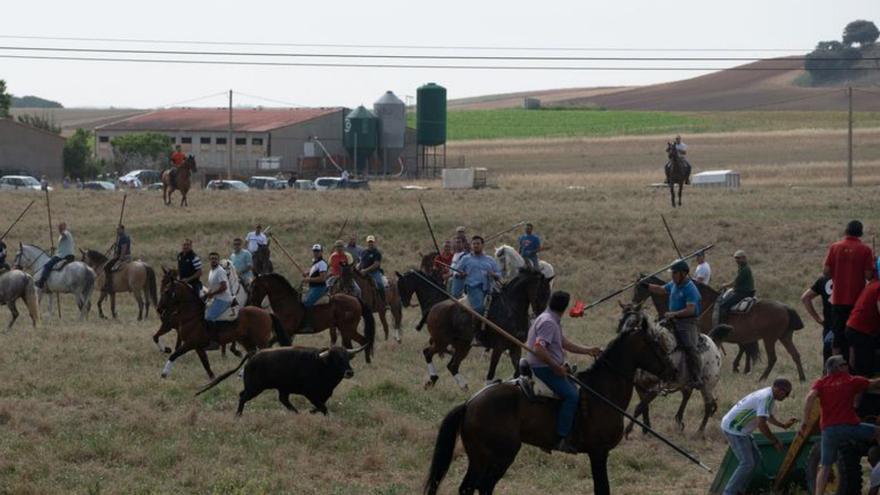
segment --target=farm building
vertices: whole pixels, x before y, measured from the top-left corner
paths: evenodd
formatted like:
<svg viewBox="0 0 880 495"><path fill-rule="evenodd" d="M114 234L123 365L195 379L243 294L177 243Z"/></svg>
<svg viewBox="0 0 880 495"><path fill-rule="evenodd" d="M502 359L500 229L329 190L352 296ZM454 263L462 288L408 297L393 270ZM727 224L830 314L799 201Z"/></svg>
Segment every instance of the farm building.
<svg viewBox="0 0 880 495"><path fill-rule="evenodd" d="M230 145L232 151L231 172L238 177L257 173L296 172L305 177L338 173L329 163L326 153L335 157L337 161L344 160L346 154L342 140L345 108L278 108L232 109L232 137L229 143L229 109L189 108L158 110L100 126L95 129L97 158L114 161L112 141L117 136L135 133L165 133L174 145L180 145L184 153L191 154L196 158L199 169L207 175L226 173ZM318 137L326 152L312 140L314 136Z"/></svg>
<svg viewBox="0 0 880 495"><path fill-rule="evenodd" d="M38 178L44 175L51 179L59 179L63 177L63 151L65 139L59 135L16 122L12 119L0 119L0 175L13 174L28 174Z"/></svg>

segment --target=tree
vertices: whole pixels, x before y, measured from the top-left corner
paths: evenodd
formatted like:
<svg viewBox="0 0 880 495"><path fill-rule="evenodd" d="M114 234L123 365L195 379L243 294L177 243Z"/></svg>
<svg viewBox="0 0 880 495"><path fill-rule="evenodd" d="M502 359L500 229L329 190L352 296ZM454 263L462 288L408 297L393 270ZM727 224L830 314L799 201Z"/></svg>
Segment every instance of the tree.
<svg viewBox="0 0 880 495"><path fill-rule="evenodd" d="M861 47L874 43L880 36L880 32L877 27L873 22L865 20L857 20L849 23L845 28L843 35L843 43L848 46L858 42Z"/></svg>
<svg viewBox="0 0 880 495"><path fill-rule="evenodd" d="M851 74L847 70L857 63L861 56L860 50L846 45L838 41L823 41L818 43L815 50L807 55L804 66L816 83L827 82L847 77Z"/></svg>
<svg viewBox="0 0 880 495"><path fill-rule="evenodd" d="M52 117L44 115L42 116L27 114L17 116L18 122L43 130L56 134L61 134L62 128L57 125Z"/></svg>
<svg viewBox="0 0 880 495"><path fill-rule="evenodd" d="M6 118L10 117L9 110L11 106L11 95L7 91L6 84L5 80L0 79L0 118Z"/></svg>
<svg viewBox="0 0 880 495"><path fill-rule="evenodd" d="M158 133L138 133L120 136L112 139L111 143L113 150L115 167L119 172L134 168L159 168L167 159L172 150L171 141L167 135Z"/></svg>
<svg viewBox="0 0 880 495"><path fill-rule="evenodd" d="M101 171L101 167L99 163L94 160L92 147L94 138L92 132L84 129L78 129L65 143L63 151L63 161L65 174L75 178L86 179L95 178Z"/></svg>

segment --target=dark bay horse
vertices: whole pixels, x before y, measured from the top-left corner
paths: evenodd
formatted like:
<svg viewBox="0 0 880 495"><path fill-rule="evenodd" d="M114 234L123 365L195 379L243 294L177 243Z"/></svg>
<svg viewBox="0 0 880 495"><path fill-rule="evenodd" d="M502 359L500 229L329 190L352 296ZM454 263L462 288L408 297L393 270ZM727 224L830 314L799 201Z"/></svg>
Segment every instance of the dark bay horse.
<svg viewBox="0 0 880 495"><path fill-rule="evenodd" d="M378 314L383 327L385 341L389 339L389 329L386 312L390 309L393 320L395 341L401 342L402 306L395 279L389 280L389 286L384 289L384 301L380 296L373 280L349 265L343 265L341 274L336 285L330 290L333 294L342 292L353 296L351 286L353 280L361 290L361 301L365 304L374 312ZM331 340L331 346L337 343L337 334L335 328L331 328L330 332Z"/></svg>
<svg viewBox="0 0 880 495"><path fill-rule="evenodd" d="M437 304L447 299L447 297L439 288L443 288L444 284L439 274L434 271L426 272L420 269L420 273L416 273L416 269L412 269L403 274L397 273L397 290L403 307L410 307L412 304L412 297L415 295L420 306L422 316L415 328L419 332L426 321L429 311ZM432 282L430 283L421 277L425 277Z"/></svg>
<svg viewBox="0 0 880 495"><path fill-rule="evenodd" d="M471 349L474 336L474 318L452 300L446 300L435 305L428 314L427 323L430 336L429 344L422 351L428 366L429 378L424 388L431 388L437 381L439 377L432 362L434 355L443 355L451 350L452 354L447 368L461 389L467 390L468 386L459 371L459 366ZM550 296L550 279L544 277L541 272L532 270L521 270L516 277L503 285L499 293L495 294L489 304L487 318L494 323L505 329L522 342L526 339L529 325L528 314L530 307L536 313L544 312ZM482 339L486 348L492 350L489 369L485 380L490 381L494 379L497 366L503 352L508 351L513 365L514 376L518 376L518 365L521 354L521 349L487 329Z"/></svg>
<svg viewBox="0 0 880 495"><path fill-rule="evenodd" d="M138 260L133 260L123 264L118 270L112 273L113 283L113 291L109 293L111 304L111 313L113 318L117 318L116 305L116 293L131 292L138 304L138 321L145 319L148 315L151 301L154 306L158 304L156 275L154 269L145 262ZM96 286L103 289L106 275L105 267L109 260L100 252L90 249L81 251L81 260L97 273ZM100 318L105 318L102 307L103 300L107 297L108 293L102 290L97 303Z"/></svg>
<svg viewBox="0 0 880 495"><path fill-rule="evenodd" d="M777 360L775 345L778 340L792 358L797 368L800 381L806 381L800 355L793 342L793 332L804 327L802 320L795 310L780 302L767 299L759 299L747 313L730 313L725 324L712 329L712 321L713 305L720 294L711 287L698 283L702 299L702 312L699 319L699 327L702 333L708 334L717 344L728 342L740 345L740 355L744 354L752 360L757 360L759 356L758 342L763 341L767 359L767 366L758 381L767 379ZM633 299L634 304L648 298L647 289L637 287ZM666 303L662 297L652 296L658 312L665 311ZM661 279L654 277L649 283L664 284ZM734 362L735 371L739 360L739 355Z"/></svg>
<svg viewBox="0 0 880 495"><path fill-rule="evenodd" d="M429 495L435 495L452 462L457 439L459 435L469 462L458 492L462 495L490 495L515 459L523 443L536 446L546 451L552 449L556 441L556 423L559 400L528 400L516 384L502 383L484 388L465 403L452 409L441 423L424 492ZM633 395L633 381L637 368L667 379L674 377L675 370L662 340L643 313L633 313L618 325L623 329L590 368L577 374L577 378L620 408L626 410ZM623 439L624 416L586 391L581 389L579 407L571 437L579 452L586 453L590 459L595 495L610 494L607 464L609 452Z"/></svg>
<svg viewBox="0 0 880 495"><path fill-rule="evenodd" d="M670 190L671 200L673 208L676 206L675 195L675 185L678 184L678 206L681 206L681 202L683 187L689 179L690 172L674 143L668 142L666 150L670 166L669 166L666 179Z"/></svg>
<svg viewBox="0 0 880 495"><path fill-rule="evenodd" d="M371 362L375 337L375 322L371 310L356 298L345 294L337 294L330 297L330 303L314 307L312 334L332 328L338 328L341 334L343 345L350 350L352 340L361 345L366 345L365 358L367 363ZM248 300L248 305L257 306L267 297L274 313L281 320L284 331L292 339L297 334L304 333L301 324L306 311L301 302L301 294L292 286L288 280L279 274L274 273L255 277ZM364 322L364 336L360 335L357 330L361 318Z"/></svg>
<svg viewBox="0 0 880 495"><path fill-rule="evenodd" d="M200 296L186 283L174 279L162 293L157 310L163 315L163 319L169 319L177 329L180 344L169 357L162 371L162 378L169 376L175 360L191 350L196 351L210 379L214 378L205 350L210 341L204 317L205 305ZM277 317L259 308L245 307L240 309L237 319L224 325L217 333L217 341L222 345L239 342L249 354L270 346L274 338L283 345L290 345L290 340Z"/></svg>
<svg viewBox="0 0 880 495"><path fill-rule="evenodd" d="M260 275L272 273L274 272L274 267L270 258L271 256L271 252L268 243L266 244L259 244L255 253L253 253L253 271L254 275Z"/></svg>
<svg viewBox="0 0 880 495"><path fill-rule="evenodd" d="M193 155L189 155L183 164L178 168L174 182L172 184L171 169L164 170L161 174L161 182L163 186L163 200L166 205L170 205L172 193L176 190L180 190L182 197L180 206L188 206L187 198L187 194L191 186L191 175L197 171L196 161Z"/></svg>

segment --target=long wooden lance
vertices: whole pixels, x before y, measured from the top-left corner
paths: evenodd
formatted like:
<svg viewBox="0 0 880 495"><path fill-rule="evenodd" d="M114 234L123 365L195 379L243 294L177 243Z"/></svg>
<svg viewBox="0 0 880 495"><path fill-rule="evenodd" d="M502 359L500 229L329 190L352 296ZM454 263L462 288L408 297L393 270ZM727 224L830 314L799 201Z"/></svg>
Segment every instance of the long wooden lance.
<svg viewBox="0 0 880 495"><path fill-rule="evenodd" d="M276 244L282 251L291 262L301 273L305 271L294 259L290 254L284 247L277 239L274 235L270 233L269 236L271 238L276 242Z"/></svg>
<svg viewBox="0 0 880 495"><path fill-rule="evenodd" d="M4 239L30 208L35 202L33 199L28 205L15 220L9 227L0 237L0 242Z"/></svg>
<svg viewBox="0 0 880 495"><path fill-rule="evenodd" d="M635 418L609 399L582 381L572 373L568 373L568 377L586 391L607 405L626 418L628 418L671 448L692 462L711 473L712 470L692 454L688 452ZM462 309L481 321L503 338L527 352L534 355L548 364L552 364L539 355L531 348L490 320L455 298L444 289L422 274L415 270L413 272L424 281L432 286L438 291Z"/></svg>
<svg viewBox="0 0 880 495"><path fill-rule="evenodd" d="M484 243L486 243L503 235L514 230L528 222L522 221L514 225L509 228L497 233L485 238Z"/></svg>
<svg viewBox="0 0 880 495"><path fill-rule="evenodd" d="M681 258L681 252L677 245L677 244L671 232L671 230L663 214L660 215L667 233L671 241L675 251L679 258Z"/></svg>
<svg viewBox="0 0 880 495"><path fill-rule="evenodd" d="M349 220L347 216L339 231L334 241L337 240L341 239Z"/></svg>
<svg viewBox="0 0 880 495"><path fill-rule="evenodd" d="M122 225L122 221L123 221L126 203L127 197L127 193L125 193L123 199L121 210L118 223L117 222L117 227ZM111 252L117 247L118 239L118 235L110 247L105 253L105 257L108 257Z"/></svg>
<svg viewBox="0 0 880 495"><path fill-rule="evenodd" d="M586 306L583 310L586 310L596 306L608 300L653 277L667 270L672 267L672 265L679 261L685 261L694 257L701 252L707 251L713 248L715 244L710 244L686 256L682 257L674 262L668 264L662 268L608 295Z"/></svg>
<svg viewBox="0 0 880 495"><path fill-rule="evenodd" d="M420 198L418 201L425 220L435 248L435 252L439 254L441 253L438 242L437 241L429 218L425 209Z"/></svg>

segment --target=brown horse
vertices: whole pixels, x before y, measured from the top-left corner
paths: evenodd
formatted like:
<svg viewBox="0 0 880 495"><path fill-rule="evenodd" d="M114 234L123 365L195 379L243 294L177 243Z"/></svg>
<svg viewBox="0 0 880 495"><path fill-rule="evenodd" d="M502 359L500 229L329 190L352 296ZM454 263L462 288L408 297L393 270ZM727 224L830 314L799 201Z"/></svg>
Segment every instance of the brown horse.
<svg viewBox="0 0 880 495"><path fill-rule="evenodd" d="M757 360L759 355L758 341L763 341L768 362L766 368L759 378L760 382L768 377L777 360L775 345L779 340L792 358L797 368L800 381L806 381L800 355L793 342L793 332L804 327L802 320L795 310L781 302L760 298L747 313L730 313L727 318L727 323L714 328L712 320L713 306L719 295L717 291L706 285L698 284L702 298L702 312L699 319L700 332L707 334L719 345L723 342L739 344L742 353L751 359ZM649 297L647 289L637 287L632 302L637 303ZM661 299L653 299L659 313L660 308L666 308ZM663 284L661 279L654 277L646 281L650 283ZM738 358L734 363L735 368L738 363Z"/></svg>
<svg viewBox="0 0 880 495"><path fill-rule="evenodd" d="M429 378L425 385L425 389L433 387L439 377L432 361L435 355L442 355L453 350L447 368L461 389L467 390L468 386L458 368L470 351L474 337L474 318L452 300L446 300L435 305L428 313L427 324L430 337L429 343L422 351L427 363ZM524 269L513 279L502 286L500 292L494 295L488 307L487 319L511 332L515 337L524 342L527 336L529 322L528 313L530 306L535 313L543 312L548 302L550 294L550 280L538 271ZM509 352L514 371L514 376L518 376L518 365L522 350L505 339L499 337L493 332L485 331L482 339L486 348L492 350L490 364L486 380L493 381L497 366L501 356L505 351Z"/></svg>
<svg viewBox="0 0 880 495"><path fill-rule="evenodd" d="M163 187L163 200L166 205L170 205L172 193L176 190L180 190L182 197L180 206L188 206L187 198L187 194L191 186L191 174L197 172L196 160L193 155L189 155L183 164L177 170L174 182L172 184L171 169L164 170L161 175L161 180Z"/></svg>
<svg viewBox="0 0 880 495"><path fill-rule="evenodd" d="M267 241L267 244L259 244L255 253L253 253L253 275L259 275L273 273L274 267L270 258L271 256L271 252Z"/></svg>
<svg viewBox="0 0 880 495"><path fill-rule="evenodd" d="M257 306L268 297L273 313L280 318L284 330L291 340L296 334L309 333L317 333L330 328L338 328L341 334L343 345L351 350L352 339L360 345L367 344L365 355L367 364L371 362L375 335L375 323L371 310L355 297L343 294L332 295L328 304L319 305L314 307L312 332L304 332L301 326L306 311L301 302L301 294L280 274L274 273L255 277L249 294L248 305ZM364 320L364 336L360 335L357 330L360 319Z"/></svg>
<svg viewBox="0 0 880 495"><path fill-rule="evenodd" d="M113 319L117 318L115 293L128 292L132 293L138 305L138 321L147 318L149 311L150 303L157 307L157 287L155 271L151 266L142 261L133 261L122 264L117 271L113 272L113 291L109 293L111 305L111 312ZM81 250L81 260L97 273L96 287L104 287L106 275L105 268L108 258L98 251L90 250ZM102 308L102 303L108 294L103 289L97 303L100 318L105 318Z"/></svg>
<svg viewBox="0 0 880 495"><path fill-rule="evenodd" d="M689 179L690 172L674 143L668 142L666 150L669 161L669 166L666 172L666 178L670 191L671 198L673 209L676 205L675 198L675 185L678 184L678 206L681 206L681 202L683 187Z"/></svg>
<svg viewBox="0 0 880 495"><path fill-rule="evenodd" d="M342 274L331 289L331 294L344 293L353 296L352 281L356 282L361 291L361 300L378 315L383 327L385 340L389 339L389 328L385 312L390 308L393 319L394 327L394 337L397 342L401 343L402 304L395 279L389 279L390 287L386 287L384 291L385 301L380 297L374 281L348 265L343 265ZM331 346L337 343L337 333L335 328L330 328Z"/></svg>
<svg viewBox="0 0 880 495"><path fill-rule="evenodd" d="M210 341L207 331L207 324L204 318L205 305L200 296L186 283L176 280L171 282L163 292L157 309L166 318L170 319L177 328L180 345L169 357L162 371L162 378L169 376L175 360L191 350L196 351L210 379L214 378L205 350ZM217 340L220 344L240 343L250 353L270 346L274 338L283 345L290 345L290 340L284 331L278 318L261 308L246 307L240 309L236 320L228 322L218 323Z"/></svg>
<svg viewBox="0 0 880 495"><path fill-rule="evenodd" d="M515 459L524 442L550 452L556 441L556 424L559 401L548 399L528 399L516 384L502 383L485 388L449 412L440 425L424 494L435 495L451 464L459 435L469 462L458 492L462 495L492 494L496 485ZM633 379L638 368L667 379L673 378L676 369L667 354L666 346L643 313L633 313L620 322L621 331L590 368L577 374L577 378L621 409L626 410L633 395ZM585 390L581 390L579 408L571 435L572 442L579 452L586 453L590 459L595 495L610 494L607 466L609 452L623 439L624 418L620 413Z"/></svg>

